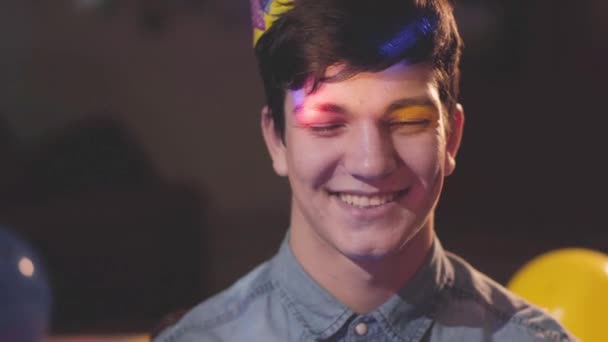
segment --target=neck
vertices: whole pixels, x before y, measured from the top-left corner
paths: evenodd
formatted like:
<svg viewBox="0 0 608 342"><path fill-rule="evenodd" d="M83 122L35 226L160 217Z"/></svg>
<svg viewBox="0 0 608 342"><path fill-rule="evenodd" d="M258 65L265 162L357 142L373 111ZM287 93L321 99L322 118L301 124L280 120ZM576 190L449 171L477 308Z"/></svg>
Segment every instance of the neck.
<svg viewBox="0 0 608 342"><path fill-rule="evenodd" d="M385 302L400 289L406 285L424 263L431 248L434 238L433 221L432 216L414 237L409 240L403 248L396 253L372 260L354 260L342 254L324 243L319 243L317 236L312 237L318 241L307 241L307 235L292 227L290 244L294 254L305 270L317 283L342 303L357 313L364 314L372 311Z"/></svg>

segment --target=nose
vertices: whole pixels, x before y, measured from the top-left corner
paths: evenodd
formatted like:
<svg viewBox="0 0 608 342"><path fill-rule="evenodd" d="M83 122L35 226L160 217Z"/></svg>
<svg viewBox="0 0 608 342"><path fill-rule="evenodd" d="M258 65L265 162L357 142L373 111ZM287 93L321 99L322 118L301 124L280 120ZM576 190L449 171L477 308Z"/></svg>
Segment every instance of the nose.
<svg viewBox="0 0 608 342"><path fill-rule="evenodd" d="M363 180L371 181L381 179L392 173L397 167L397 161L396 154L390 132L374 123L366 123L357 128L353 133L345 158L344 164L347 171L354 177Z"/></svg>

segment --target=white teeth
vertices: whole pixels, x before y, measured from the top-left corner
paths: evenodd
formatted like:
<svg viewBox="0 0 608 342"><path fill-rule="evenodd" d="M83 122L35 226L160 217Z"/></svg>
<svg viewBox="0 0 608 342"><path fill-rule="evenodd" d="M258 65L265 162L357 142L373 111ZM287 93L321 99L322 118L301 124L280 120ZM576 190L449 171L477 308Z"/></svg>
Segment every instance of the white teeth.
<svg viewBox="0 0 608 342"><path fill-rule="evenodd" d="M382 205L393 200L396 197L397 193L386 194L382 195L364 196L355 195L343 193L339 193L338 196L339 199L347 204L359 207L370 207Z"/></svg>

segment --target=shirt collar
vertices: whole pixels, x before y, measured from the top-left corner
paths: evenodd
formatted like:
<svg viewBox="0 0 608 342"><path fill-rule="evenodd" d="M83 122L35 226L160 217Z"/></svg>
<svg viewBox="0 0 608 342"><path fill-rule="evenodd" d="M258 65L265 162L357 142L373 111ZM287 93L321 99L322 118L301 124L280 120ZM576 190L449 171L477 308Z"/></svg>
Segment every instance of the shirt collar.
<svg viewBox="0 0 608 342"><path fill-rule="evenodd" d="M289 232L281 244L278 254L274 259L272 266L272 278L277 282L283 299L286 303L288 308L305 326L313 336L320 338L327 338L337 332L341 327L353 314L351 310L336 299L308 275L294 256L289 244Z"/></svg>
<svg viewBox="0 0 608 342"><path fill-rule="evenodd" d="M432 322L431 315L434 310L438 295L445 286L452 281L454 271L439 240L435 237L431 250L424 263L411 280L396 294L372 313L374 316L384 318L388 328L399 336L413 340L416 335L422 336L425 330L429 328Z"/></svg>
<svg viewBox="0 0 608 342"><path fill-rule="evenodd" d="M334 334L356 314L336 299L311 278L305 271L294 256L288 242L289 233L283 241L279 251L272 264L272 276L278 287L288 310L298 318L313 336L322 339L329 338ZM404 338L411 337L415 334L420 334L421 328L430 326L431 321L427 314L433 309L433 299L452 277L453 270L438 239L435 238L432 248L425 262L406 286L375 310L367 315L375 318L394 334Z"/></svg>

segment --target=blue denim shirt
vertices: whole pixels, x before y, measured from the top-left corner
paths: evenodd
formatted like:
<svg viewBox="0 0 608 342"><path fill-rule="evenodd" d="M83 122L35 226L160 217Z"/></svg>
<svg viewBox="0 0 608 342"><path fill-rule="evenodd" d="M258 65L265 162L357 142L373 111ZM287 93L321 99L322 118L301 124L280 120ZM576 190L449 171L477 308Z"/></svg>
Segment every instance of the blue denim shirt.
<svg viewBox="0 0 608 342"><path fill-rule="evenodd" d="M576 341L557 322L537 308L510 293L501 286L474 269L460 258L444 251L437 239L423 267L403 289L374 311L364 315L357 314L339 302L321 287L305 272L292 253L286 238L277 255L259 266L227 289L194 308L176 324L166 329L156 338L154 342L225 341L265 342L278 341L459 341L522 341Z"/></svg>

